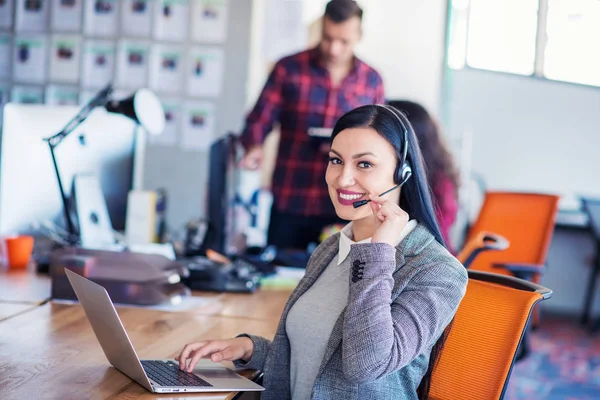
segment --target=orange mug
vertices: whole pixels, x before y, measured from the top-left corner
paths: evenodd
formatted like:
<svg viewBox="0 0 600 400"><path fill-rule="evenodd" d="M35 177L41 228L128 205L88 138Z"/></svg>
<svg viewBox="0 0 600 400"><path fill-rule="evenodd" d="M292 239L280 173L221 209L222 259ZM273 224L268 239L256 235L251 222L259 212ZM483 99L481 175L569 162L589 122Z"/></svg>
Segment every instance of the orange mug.
<svg viewBox="0 0 600 400"><path fill-rule="evenodd" d="M4 257L9 268L23 268L27 267L30 261L33 249L34 241L34 237L27 235L20 235L16 236L4 237Z"/></svg>

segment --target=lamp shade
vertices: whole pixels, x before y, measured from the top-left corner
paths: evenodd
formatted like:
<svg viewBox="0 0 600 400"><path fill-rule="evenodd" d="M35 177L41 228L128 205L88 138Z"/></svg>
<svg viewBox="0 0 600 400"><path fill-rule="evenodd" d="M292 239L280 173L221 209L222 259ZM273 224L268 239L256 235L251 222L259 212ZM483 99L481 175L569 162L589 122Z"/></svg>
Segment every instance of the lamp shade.
<svg viewBox="0 0 600 400"><path fill-rule="evenodd" d="M134 94L127 98L121 100L109 101L105 107L107 111L124 115L132 119L142 126L150 135L159 135L165 130L165 114L161 103L157 96L150 90L145 88L137 90Z"/></svg>

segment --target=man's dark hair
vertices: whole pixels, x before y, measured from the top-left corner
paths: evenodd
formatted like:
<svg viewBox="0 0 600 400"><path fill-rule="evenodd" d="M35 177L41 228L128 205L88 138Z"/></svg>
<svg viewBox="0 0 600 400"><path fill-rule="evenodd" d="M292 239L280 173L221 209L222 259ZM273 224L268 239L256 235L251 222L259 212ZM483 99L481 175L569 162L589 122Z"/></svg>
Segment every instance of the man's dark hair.
<svg viewBox="0 0 600 400"><path fill-rule="evenodd" d="M341 23L345 22L354 17L358 17L361 21L362 19L363 11L357 3L353 0L331 0L326 6L324 16L331 20L332 22L337 23Z"/></svg>

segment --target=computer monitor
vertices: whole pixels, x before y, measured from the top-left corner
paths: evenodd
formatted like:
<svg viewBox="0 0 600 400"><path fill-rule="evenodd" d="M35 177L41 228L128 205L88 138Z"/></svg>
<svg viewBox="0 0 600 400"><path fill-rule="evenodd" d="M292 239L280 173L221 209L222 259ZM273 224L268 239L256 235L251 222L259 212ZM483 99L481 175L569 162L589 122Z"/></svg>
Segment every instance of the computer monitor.
<svg viewBox="0 0 600 400"><path fill-rule="evenodd" d="M4 107L0 156L0 235L19 233L36 233L36 224L45 221L50 221L62 227L66 226L60 192L48 145L43 139L60 131L79 111L79 107L72 106L25 105L9 103ZM70 197L74 175L93 174L99 178L114 230L124 230L128 193L140 180L141 169L135 155L144 154L139 142L143 135L136 135L136 124L124 116L108 112L102 108L98 108L55 149L57 161L65 191Z"/></svg>
<svg viewBox="0 0 600 400"><path fill-rule="evenodd" d="M236 139L231 133L213 142L210 146L207 197L207 214L209 226L203 246L206 249L211 249L224 254L233 254L235 246L231 243L233 229L232 206L235 194L234 174L236 154Z"/></svg>

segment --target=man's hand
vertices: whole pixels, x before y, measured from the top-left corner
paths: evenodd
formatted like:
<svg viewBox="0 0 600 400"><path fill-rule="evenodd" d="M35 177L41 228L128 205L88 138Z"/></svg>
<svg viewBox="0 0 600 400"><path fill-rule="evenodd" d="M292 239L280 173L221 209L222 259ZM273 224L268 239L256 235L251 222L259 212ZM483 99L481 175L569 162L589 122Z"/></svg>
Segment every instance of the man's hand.
<svg viewBox="0 0 600 400"><path fill-rule="evenodd" d="M257 170L261 167L262 163L263 155L263 150L262 146L255 146L248 150L244 157L240 161L238 166L243 169L252 170Z"/></svg>

